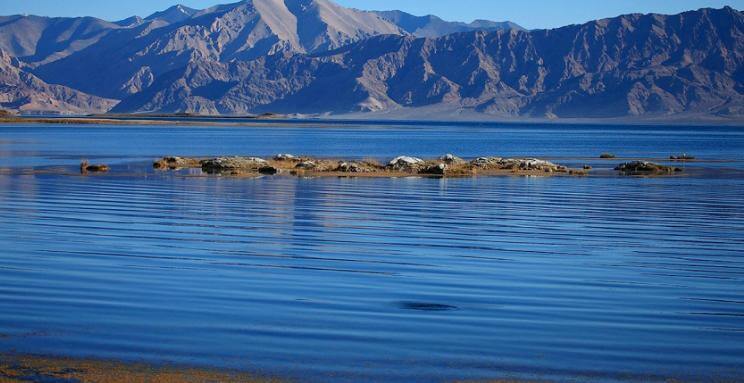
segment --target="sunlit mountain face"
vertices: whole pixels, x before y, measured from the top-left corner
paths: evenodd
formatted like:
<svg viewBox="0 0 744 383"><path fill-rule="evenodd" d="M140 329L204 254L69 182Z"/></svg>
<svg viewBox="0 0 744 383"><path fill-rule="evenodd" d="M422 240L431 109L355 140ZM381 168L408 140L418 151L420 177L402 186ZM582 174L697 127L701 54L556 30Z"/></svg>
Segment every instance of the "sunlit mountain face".
<svg viewBox="0 0 744 383"><path fill-rule="evenodd" d="M744 46L743 13L732 8L696 10L677 15L629 15L551 30L528 31L510 22L477 21L469 24L445 21L435 16L415 16L398 11L371 12L345 8L327 0L250 0L198 10L178 5L152 15L111 22L90 18L46 18L31 16L5 16L0 24L0 48L20 63L18 69L48 84L57 84L87 97L91 105L77 102L76 111L109 109L119 113L150 112L184 112L214 115L228 115L269 112L315 114L337 114L374 112L404 115L462 113L503 118L621 118L681 116L737 118L743 114ZM18 110L36 108L17 101L5 101L1 108ZM64 111L70 104L62 102L53 107Z"/></svg>

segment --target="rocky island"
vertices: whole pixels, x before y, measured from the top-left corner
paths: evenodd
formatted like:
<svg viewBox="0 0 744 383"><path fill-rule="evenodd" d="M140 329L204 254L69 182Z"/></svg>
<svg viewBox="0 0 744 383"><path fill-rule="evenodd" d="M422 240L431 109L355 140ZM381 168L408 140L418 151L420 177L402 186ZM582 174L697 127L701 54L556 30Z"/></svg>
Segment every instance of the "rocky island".
<svg viewBox="0 0 744 383"><path fill-rule="evenodd" d="M436 159L426 159L410 156L399 156L384 164L372 159L358 160L328 159L299 156L288 154L279 154L270 159L246 156L203 158L166 156L154 162L153 167L158 170L201 169L205 174L227 176L248 177L264 175L285 175L307 177L335 176L340 177L407 177L411 176L442 177L509 176L586 176L592 167L586 166L581 169L574 169L548 161L534 158L479 157L469 161L448 153Z"/></svg>

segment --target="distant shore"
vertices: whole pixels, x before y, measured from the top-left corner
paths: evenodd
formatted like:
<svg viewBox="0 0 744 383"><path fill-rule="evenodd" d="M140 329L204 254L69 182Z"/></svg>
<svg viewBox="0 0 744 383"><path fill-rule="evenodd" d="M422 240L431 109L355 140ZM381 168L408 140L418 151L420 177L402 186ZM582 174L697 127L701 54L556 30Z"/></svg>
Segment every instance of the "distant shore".
<svg viewBox="0 0 744 383"><path fill-rule="evenodd" d="M101 115L75 116L0 116L0 124L10 124L14 123L35 124L86 125L156 125L213 126L250 125L259 122L286 118L282 116L270 114L255 116L213 116L182 114L149 114L145 115L129 114L105 114Z"/></svg>
<svg viewBox="0 0 744 383"><path fill-rule="evenodd" d="M232 116L224 115L202 115L186 113L162 114L99 114L79 116L64 116L0 115L0 125L17 123L32 124L91 125L147 125L206 126L248 126L278 124L324 124L328 125L369 124L375 123L409 125L429 124L433 125L464 124L542 125L631 126L658 126L665 127L688 126L721 126L744 127L744 120L683 115L675 116L662 116L638 118L631 117L611 118L572 118L558 119L536 118L503 118L477 113L465 113L461 114L451 113L405 113L405 111L356 113L332 115L288 115L268 113L260 115Z"/></svg>

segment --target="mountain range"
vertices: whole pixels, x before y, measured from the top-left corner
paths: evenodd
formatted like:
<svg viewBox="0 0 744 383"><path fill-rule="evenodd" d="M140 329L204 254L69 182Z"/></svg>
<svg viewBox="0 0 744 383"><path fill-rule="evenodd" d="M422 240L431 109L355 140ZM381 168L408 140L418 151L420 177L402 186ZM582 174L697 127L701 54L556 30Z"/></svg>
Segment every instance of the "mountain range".
<svg viewBox="0 0 744 383"><path fill-rule="evenodd" d="M467 114L487 118L656 118L694 116L741 119L744 114L744 14L732 8L694 10L677 15L633 14L550 30L527 30L509 22L476 21L472 23L448 22L434 16L415 16L399 11L362 11L343 7L328 0L248 0L199 10L179 5L149 16L109 22L93 18L49 18L33 16L0 16L0 107L25 112L187 113L236 115L268 112L312 114L372 113L377 116L400 115L415 118L436 113L447 115Z"/></svg>
<svg viewBox="0 0 744 383"><path fill-rule="evenodd" d="M3 50L0 50L0 104L4 108L26 113L32 113L48 111L61 111L78 114L85 113L104 113L116 105L118 101L89 95L84 93L64 86L48 84L29 72L22 63Z"/></svg>

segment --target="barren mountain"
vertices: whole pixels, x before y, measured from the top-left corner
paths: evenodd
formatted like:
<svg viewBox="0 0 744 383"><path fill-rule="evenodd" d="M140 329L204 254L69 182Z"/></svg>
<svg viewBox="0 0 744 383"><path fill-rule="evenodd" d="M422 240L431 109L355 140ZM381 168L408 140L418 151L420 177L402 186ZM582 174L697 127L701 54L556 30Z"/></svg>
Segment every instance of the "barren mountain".
<svg viewBox="0 0 744 383"><path fill-rule="evenodd" d="M90 17L70 18L54 18L16 15L14 16L0 16L0 48L12 56L21 58L25 62L32 65L42 65L63 58L80 51L98 42L111 31L122 28L117 24Z"/></svg>
<svg viewBox="0 0 744 383"><path fill-rule="evenodd" d="M160 12L157 12L145 18L143 21L153 21L158 20L163 22L166 24L172 24L182 22L192 17L200 11L179 4Z"/></svg>
<svg viewBox="0 0 744 383"><path fill-rule="evenodd" d="M225 63L200 58L159 78L150 88L123 101L115 110L121 112L148 112L155 111L227 114L271 111L275 112L338 113L438 106L463 109L504 117L610 117L664 115L683 113L698 113L740 117L744 114L744 18L738 10L725 9L704 9L671 16L635 14L552 30L522 31L516 29L454 34L432 39L388 35L370 38L334 51L312 55L285 54Z"/></svg>
<svg viewBox="0 0 744 383"><path fill-rule="evenodd" d="M106 112L114 106L117 101L91 96L63 86L46 84L35 76L25 71L21 62L11 56L6 52L0 49L0 108L10 110L23 112L70 113L99 113Z"/></svg>
<svg viewBox="0 0 744 383"><path fill-rule="evenodd" d="M470 23L446 21L434 15L417 16L401 11L379 11L374 12L383 18L392 22L407 32L418 37L439 37L454 33L467 32L479 30L490 31L502 29L512 29L525 30L517 24L510 22L497 22L485 20L477 20Z"/></svg>
<svg viewBox="0 0 744 383"><path fill-rule="evenodd" d="M0 19L0 49L7 46L11 53L4 53L3 103L18 104L23 95L33 90L34 100L41 100L43 92L61 108L69 106L70 111L102 109L112 101L87 95L124 100L113 110L117 112L189 112L211 114L238 114L268 112L297 113L335 113L403 111L409 116L423 110L456 110L502 117L577 118L689 115L709 115L744 118L744 16L733 8L695 10L677 15L633 14L550 30L526 31L514 25L480 21L469 24L445 22L433 16L418 17L396 11L375 13L344 8L328 0L248 0L199 10L176 6L143 19L134 17L114 23L88 18L64 19L12 16ZM28 101L24 105L47 105L39 101Z"/></svg>
<svg viewBox="0 0 744 383"><path fill-rule="evenodd" d="M35 73L46 81L65 85L104 97L121 98L140 91L150 85L154 78L195 61L203 60L227 63L232 60L248 60L284 52L299 53L313 53L337 48L372 36L386 34L407 34L394 24L372 13L343 8L327 0L247 0L237 3L218 6L198 11L179 6L154 15L136 27L116 30L97 43L69 57L35 69Z"/></svg>

